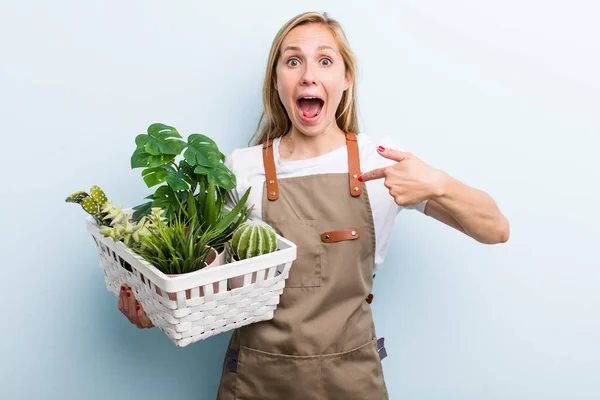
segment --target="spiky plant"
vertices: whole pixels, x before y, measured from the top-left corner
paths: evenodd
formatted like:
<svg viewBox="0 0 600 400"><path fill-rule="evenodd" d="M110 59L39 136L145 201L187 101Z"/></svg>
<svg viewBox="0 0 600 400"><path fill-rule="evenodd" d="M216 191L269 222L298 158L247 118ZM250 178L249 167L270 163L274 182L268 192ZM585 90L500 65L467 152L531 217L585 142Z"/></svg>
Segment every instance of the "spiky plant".
<svg viewBox="0 0 600 400"><path fill-rule="evenodd" d="M232 251L237 259L241 260L273 252L277 250L277 242L275 230L269 225L262 221L247 221L238 228L233 235L231 242Z"/></svg>
<svg viewBox="0 0 600 400"><path fill-rule="evenodd" d="M147 217L153 224L154 229L150 229L150 236L140 237L141 245L132 249L137 253L165 274L183 274L198 270L204 267L207 256L211 253L212 249L209 244L218 232L213 229L202 229L196 216L186 220L183 216L179 215L169 220L162 218L157 218L157 214L151 214Z"/></svg>

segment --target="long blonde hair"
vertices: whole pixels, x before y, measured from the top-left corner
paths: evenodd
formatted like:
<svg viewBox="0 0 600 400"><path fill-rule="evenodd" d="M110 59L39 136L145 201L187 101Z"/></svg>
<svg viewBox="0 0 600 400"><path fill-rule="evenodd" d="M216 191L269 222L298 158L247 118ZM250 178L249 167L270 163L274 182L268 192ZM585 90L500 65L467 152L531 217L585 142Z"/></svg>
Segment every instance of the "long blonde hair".
<svg viewBox="0 0 600 400"><path fill-rule="evenodd" d="M307 12L298 15L289 20L279 31L275 37L269 54L262 95L263 103L263 111L254 134L250 140L249 145L261 144L267 140L285 135L292 127L291 122L275 88L273 79L279 57L282 43L286 35L297 26L313 23L323 24L329 28L337 41L345 65L346 73L350 72L351 85L343 94L335 115L338 126L345 132L359 133L357 113L356 88L357 64L355 55L350 46L342 27L338 21L329 17L327 13Z"/></svg>

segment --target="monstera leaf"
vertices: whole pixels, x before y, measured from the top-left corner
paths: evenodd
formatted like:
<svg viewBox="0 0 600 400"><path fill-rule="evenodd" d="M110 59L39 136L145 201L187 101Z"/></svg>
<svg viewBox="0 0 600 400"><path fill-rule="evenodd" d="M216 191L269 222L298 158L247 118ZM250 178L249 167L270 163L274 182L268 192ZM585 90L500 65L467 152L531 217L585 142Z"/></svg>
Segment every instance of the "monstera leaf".
<svg viewBox="0 0 600 400"><path fill-rule="evenodd" d="M135 142L138 148L143 147L146 153L153 155L169 154L174 155L178 155L186 145L185 141L179 140L181 136L175 128L164 124L156 123L149 126L147 130L147 134L140 134L135 138Z"/></svg>
<svg viewBox="0 0 600 400"><path fill-rule="evenodd" d="M223 211L225 206L228 191L236 188L236 178L224 163L225 157L213 140L202 134L191 134L185 143L174 127L159 123L148 126L147 134L138 135L135 140L137 147L131 157L131 168L143 168L142 177L148 187L160 185L153 194L147 197L150 201L134 207L133 219L137 221L150 212L152 207L161 207L164 211L164 216L170 220L175 216L184 214L196 214L204 228L219 226L224 230L219 237L226 237L231 233L230 228L248 217L249 211L241 205L235 209L236 218L228 216L225 220ZM176 158L183 152L183 157L177 162Z"/></svg>
<svg viewBox="0 0 600 400"><path fill-rule="evenodd" d="M182 159L179 163L179 168L180 176L182 176L183 180L189 184L190 186L195 187L197 184L197 177L195 173L194 172L194 168L184 159Z"/></svg>
<svg viewBox="0 0 600 400"><path fill-rule="evenodd" d="M132 214L132 218L135 223L139 222L143 217L150 214L151 212L152 205L153 201L151 201L139 205L134 207L133 206L134 213ZM147 196L146 199L153 199L154 195L154 194Z"/></svg>
<svg viewBox="0 0 600 400"><path fill-rule="evenodd" d="M145 167L154 168L171 162L175 159L176 155L170 154L151 155L145 151L145 147L141 147L136 149L131 158L131 168L143 168Z"/></svg>
<svg viewBox="0 0 600 400"><path fill-rule="evenodd" d="M170 165L162 165L155 168L147 168L142 172L142 176L148 188L166 181L172 189L176 191L183 190L188 190L190 184L188 183L189 177L184 169L176 169Z"/></svg>
<svg viewBox="0 0 600 400"><path fill-rule="evenodd" d="M137 147L131 158L131 168L142 168L146 167L153 168L170 163L176 158L187 145L186 141L180 140L181 136L175 128L161 123L156 123L149 126L147 130L147 134L140 134L134 139Z"/></svg>
<svg viewBox="0 0 600 400"><path fill-rule="evenodd" d="M173 217L176 211L180 210L182 203L187 199L188 193L187 191L179 191L175 192L170 186L166 185L158 188L153 196L152 207L159 207L164 209L164 216L169 219Z"/></svg>
<svg viewBox="0 0 600 400"><path fill-rule="evenodd" d="M215 142L211 139L204 135L198 134L193 134L188 137L188 144L184 154L184 158L190 165L195 166L199 165L209 167L214 167L218 164L220 160L224 160L225 156L220 152Z"/></svg>
<svg viewBox="0 0 600 400"><path fill-rule="evenodd" d="M224 164L220 163L212 168L199 165L195 167L194 172L200 175L206 175L208 179L213 181L215 185L229 190L235 188L236 184L236 180L235 176L231 172Z"/></svg>
<svg viewBox="0 0 600 400"><path fill-rule="evenodd" d="M147 168L142 171L142 177L148 188L156 185L165 181L169 172L172 167L165 165L153 168Z"/></svg>

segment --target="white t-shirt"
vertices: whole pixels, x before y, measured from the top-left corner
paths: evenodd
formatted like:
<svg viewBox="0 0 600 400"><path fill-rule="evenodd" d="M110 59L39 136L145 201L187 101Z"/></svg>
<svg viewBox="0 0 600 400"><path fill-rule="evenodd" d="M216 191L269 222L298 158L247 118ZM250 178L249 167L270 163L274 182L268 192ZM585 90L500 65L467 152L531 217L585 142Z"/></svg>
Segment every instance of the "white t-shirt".
<svg viewBox="0 0 600 400"><path fill-rule="evenodd" d="M230 193L236 202L245 193L248 188L252 187L247 204L248 206L255 205L250 218L260 220L262 216L263 185L265 181L265 176L262 155L262 144L256 146L234 150L226 159L225 164L236 175L237 185L236 189ZM423 213L427 200L413 206L403 207L397 205L381 179L365 182L369 196L373 216L376 240L375 270L383 263L387 252L395 218L402 209L415 209ZM280 161L279 154L280 137L273 140L275 165L278 179L327 173L348 173L348 159L346 146L314 158L290 161ZM362 173L375 169L391 165L396 162L385 158L376 151L378 145L404 151L392 143L389 136L375 142L364 132L357 135L361 168Z"/></svg>

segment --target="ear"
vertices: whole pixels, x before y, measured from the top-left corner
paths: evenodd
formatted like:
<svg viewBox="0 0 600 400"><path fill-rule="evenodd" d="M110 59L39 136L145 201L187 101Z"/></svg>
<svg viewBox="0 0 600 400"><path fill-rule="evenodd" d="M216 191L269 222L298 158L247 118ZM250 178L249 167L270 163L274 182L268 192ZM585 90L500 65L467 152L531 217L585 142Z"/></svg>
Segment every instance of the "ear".
<svg viewBox="0 0 600 400"><path fill-rule="evenodd" d="M346 71L345 78L344 87L344 91L345 91L351 86L352 80L352 76L350 71Z"/></svg>
<svg viewBox="0 0 600 400"><path fill-rule="evenodd" d="M273 83L275 90L278 90L277 85L277 77L276 72L274 72L272 78Z"/></svg>

